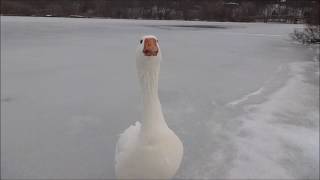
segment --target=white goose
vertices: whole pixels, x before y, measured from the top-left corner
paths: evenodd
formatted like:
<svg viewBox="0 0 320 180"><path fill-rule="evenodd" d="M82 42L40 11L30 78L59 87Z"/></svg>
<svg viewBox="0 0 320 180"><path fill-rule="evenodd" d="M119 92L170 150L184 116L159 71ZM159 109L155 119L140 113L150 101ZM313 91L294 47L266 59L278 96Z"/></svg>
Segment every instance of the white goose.
<svg viewBox="0 0 320 180"><path fill-rule="evenodd" d="M168 127L163 115L158 95L158 80L160 68L161 54L157 38L154 36L144 36L139 42L136 55L136 61L138 76L142 90L143 98L144 111L143 113L142 124L138 122L126 129L121 135L116 146L115 163L115 171L117 179L169 179L174 176L180 165L183 154L183 144L173 131Z"/></svg>

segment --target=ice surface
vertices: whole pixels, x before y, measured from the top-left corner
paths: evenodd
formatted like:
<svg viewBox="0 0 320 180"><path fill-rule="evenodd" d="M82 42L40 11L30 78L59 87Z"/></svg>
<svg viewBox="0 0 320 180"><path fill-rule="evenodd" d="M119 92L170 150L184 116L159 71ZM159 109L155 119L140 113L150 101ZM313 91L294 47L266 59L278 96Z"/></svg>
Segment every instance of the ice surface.
<svg viewBox="0 0 320 180"><path fill-rule="evenodd" d="M300 25L250 23L231 23L163 21L93 19L44 18L33 17L1 17L1 177L6 178L114 178L114 154L116 142L120 133L140 118L142 108L135 66L135 49L140 37L145 34L153 34L158 37L163 54L163 58L160 76L160 98L168 125L178 134L184 144L184 155L182 164L176 178L207 178L211 179L268 178L302 179L319 177L319 79L318 47L306 47L290 40L288 34Z"/></svg>

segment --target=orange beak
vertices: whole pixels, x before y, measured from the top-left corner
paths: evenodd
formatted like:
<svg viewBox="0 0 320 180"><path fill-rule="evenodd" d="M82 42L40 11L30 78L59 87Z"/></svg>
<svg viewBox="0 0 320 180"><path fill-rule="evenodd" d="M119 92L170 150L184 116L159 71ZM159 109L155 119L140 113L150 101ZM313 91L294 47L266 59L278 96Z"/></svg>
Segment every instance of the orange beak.
<svg viewBox="0 0 320 180"><path fill-rule="evenodd" d="M145 56L157 56L159 50L157 44L157 40L153 38L146 38L144 41L144 45L143 52Z"/></svg>

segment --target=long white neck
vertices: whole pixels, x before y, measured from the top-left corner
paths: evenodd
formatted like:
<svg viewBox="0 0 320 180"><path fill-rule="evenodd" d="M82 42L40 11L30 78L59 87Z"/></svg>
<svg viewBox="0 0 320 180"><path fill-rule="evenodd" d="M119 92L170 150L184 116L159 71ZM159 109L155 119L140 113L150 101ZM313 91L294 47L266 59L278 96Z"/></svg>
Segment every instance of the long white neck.
<svg viewBox="0 0 320 180"><path fill-rule="evenodd" d="M158 94L158 83L160 67L160 62L161 56L153 57L145 59L149 57L139 56L137 58L137 66L138 76L142 92L143 104L144 108L143 113L142 132L152 132L160 128L167 127L167 125L164 119L160 102Z"/></svg>

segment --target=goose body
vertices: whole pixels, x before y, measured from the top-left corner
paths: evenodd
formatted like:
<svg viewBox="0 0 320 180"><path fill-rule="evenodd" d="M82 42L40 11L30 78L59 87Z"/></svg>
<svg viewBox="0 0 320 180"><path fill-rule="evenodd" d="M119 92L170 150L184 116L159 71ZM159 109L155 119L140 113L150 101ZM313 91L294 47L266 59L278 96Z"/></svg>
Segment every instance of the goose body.
<svg viewBox="0 0 320 180"><path fill-rule="evenodd" d="M129 127L121 134L116 147L115 162L115 169L116 177L120 179L169 179L174 176L180 165L183 154L183 144L177 136L168 126L163 115L158 94L158 80L160 68L161 54L157 38L154 36L145 36L140 40L136 57L137 70L142 92L143 104L144 108L142 122L137 122Z"/></svg>

